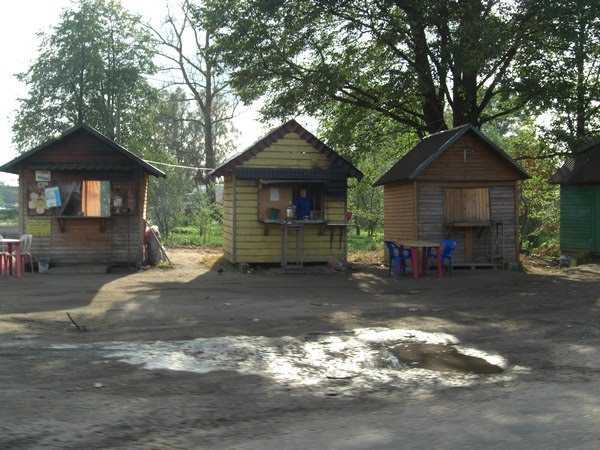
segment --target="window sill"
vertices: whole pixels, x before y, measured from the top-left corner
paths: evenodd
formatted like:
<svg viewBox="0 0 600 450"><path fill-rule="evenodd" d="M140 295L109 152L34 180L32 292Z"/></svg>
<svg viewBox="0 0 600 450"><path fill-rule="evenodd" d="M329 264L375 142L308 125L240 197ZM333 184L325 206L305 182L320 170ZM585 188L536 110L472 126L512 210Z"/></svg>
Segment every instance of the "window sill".
<svg viewBox="0 0 600 450"><path fill-rule="evenodd" d="M70 220L99 220L99 228L100 232L105 232L107 219L110 219L110 216L56 216L59 226L61 232L65 232L66 226L66 222Z"/></svg>

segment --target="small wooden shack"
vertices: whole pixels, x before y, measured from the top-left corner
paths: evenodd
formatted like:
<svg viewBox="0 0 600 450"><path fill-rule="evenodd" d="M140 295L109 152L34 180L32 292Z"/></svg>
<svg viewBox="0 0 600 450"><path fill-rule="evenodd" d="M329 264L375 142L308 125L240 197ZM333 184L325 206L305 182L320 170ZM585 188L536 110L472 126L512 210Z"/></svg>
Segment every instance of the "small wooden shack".
<svg viewBox="0 0 600 450"><path fill-rule="evenodd" d="M285 266L289 263L295 264L328 262L333 259L345 261L347 256L346 230L352 224L347 222L347 181L348 177L362 178L362 173L294 120L290 120L267 134L248 148L212 171L210 177L224 177L223 216L223 251L226 258L233 263L280 263ZM301 188L305 188L311 201L311 209L309 217L297 219L287 217L286 210Z"/></svg>
<svg viewBox="0 0 600 450"><path fill-rule="evenodd" d="M502 265L518 261L519 251L518 215L520 195L519 182L529 177L525 170L471 124L427 136L401 159L374 184L384 186L384 232L386 240L409 240L414 239L440 242L444 239L453 239L459 242L453 253L453 265L469 267Z"/></svg>
<svg viewBox="0 0 600 450"><path fill-rule="evenodd" d="M94 129L84 124L78 124L58 136L23 154L0 167L0 171L19 175L19 213L20 233L33 234L32 253L34 258L49 257L49 263L54 266L81 264L132 265L139 266L145 258L145 226L147 189L149 176L164 177L164 173L127 150Z"/></svg>
<svg viewBox="0 0 600 450"><path fill-rule="evenodd" d="M560 244L561 252L567 255L577 256L579 254L600 254L600 140L585 147L568 158L563 165L553 176L549 183L560 184Z"/></svg>

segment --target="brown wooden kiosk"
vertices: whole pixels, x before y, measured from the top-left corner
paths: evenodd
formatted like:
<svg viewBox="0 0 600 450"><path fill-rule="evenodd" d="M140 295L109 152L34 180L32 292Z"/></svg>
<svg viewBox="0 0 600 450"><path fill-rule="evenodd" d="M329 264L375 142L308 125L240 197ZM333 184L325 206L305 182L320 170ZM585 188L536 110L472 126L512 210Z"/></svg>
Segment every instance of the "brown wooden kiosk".
<svg viewBox="0 0 600 450"><path fill-rule="evenodd" d="M226 258L233 263L281 263L284 267L291 263L301 267L304 263L328 262L332 260L346 260L347 254L346 229L353 224L347 221L347 178L352 177L362 179L362 173L294 120L290 120L267 134L248 148L212 171L210 177L224 177L223 220L223 251ZM310 213L301 218L288 218L286 211L302 187L306 189L311 202Z"/></svg>
<svg viewBox="0 0 600 450"><path fill-rule="evenodd" d="M35 258L46 257L53 266L82 264L139 266L145 259L144 239L145 235L146 199L149 176L164 177L164 173L92 128L84 124L78 124L56 137L29 151L0 167L0 171L19 174L19 212L20 234L33 234L32 253Z"/></svg>
<svg viewBox="0 0 600 450"><path fill-rule="evenodd" d="M530 177L525 170L472 125L466 125L428 136L419 143L374 184L384 186L385 240L397 241L414 239L440 242L444 239L454 239L459 243L453 254L453 265L475 267L480 266L495 267L517 262L519 258L518 216L520 196L519 182Z"/></svg>

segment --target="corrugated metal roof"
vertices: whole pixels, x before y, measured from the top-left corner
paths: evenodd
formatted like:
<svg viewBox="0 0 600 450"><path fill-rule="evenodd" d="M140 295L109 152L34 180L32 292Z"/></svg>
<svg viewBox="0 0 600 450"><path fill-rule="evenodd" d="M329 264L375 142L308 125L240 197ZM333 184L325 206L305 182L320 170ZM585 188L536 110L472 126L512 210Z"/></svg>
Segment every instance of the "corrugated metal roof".
<svg viewBox="0 0 600 450"><path fill-rule="evenodd" d="M549 182L552 184L600 184L600 141L597 141L592 144L585 147L580 151L567 157L564 163L550 179Z"/></svg>
<svg viewBox="0 0 600 450"><path fill-rule="evenodd" d="M354 177L360 180L363 178L362 172L356 168L348 161L342 157L304 128L294 120L290 120L270 132L239 154L220 165L208 174L209 177L219 177L234 170L243 163L256 155L278 140L284 137L287 133L294 132L298 133L301 138L325 155L329 160L333 167L344 171L346 177Z"/></svg>
<svg viewBox="0 0 600 450"><path fill-rule="evenodd" d="M486 143L499 155L507 161L520 173L523 178L529 178L529 174L515 161L511 158L476 128L469 124L452 129L440 132L428 136L421 141L403 157L374 184L376 186L395 182L408 181L413 180L420 174L435 160L447 150L464 135L469 132L473 134Z"/></svg>

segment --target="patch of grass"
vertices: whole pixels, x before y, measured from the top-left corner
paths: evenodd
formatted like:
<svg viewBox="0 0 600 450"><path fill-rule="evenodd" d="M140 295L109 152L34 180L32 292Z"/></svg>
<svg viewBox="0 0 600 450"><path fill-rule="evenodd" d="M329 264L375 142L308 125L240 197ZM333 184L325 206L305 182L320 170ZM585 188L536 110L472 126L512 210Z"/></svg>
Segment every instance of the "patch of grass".
<svg viewBox="0 0 600 450"><path fill-rule="evenodd" d="M223 242L222 229L222 224L214 224L207 229L204 235L201 234L198 227L192 225L175 227L168 238L164 240L167 245L172 246L222 246Z"/></svg>
<svg viewBox="0 0 600 450"><path fill-rule="evenodd" d="M350 230L348 234L348 260L351 262L368 265L378 265L385 264L383 246L383 229L376 229L372 236L370 236L363 231L360 235L357 235Z"/></svg>
<svg viewBox="0 0 600 450"><path fill-rule="evenodd" d="M155 266L159 269L163 269L164 270L173 268L173 266L168 260L164 260L160 262L159 262L157 266Z"/></svg>
<svg viewBox="0 0 600 450"><path fill-rule="evenodd" d="M383 251L383 229L376 229L373 234L373 236L369 236L364 230L358 236L351 228L348 233L348 248L349 252L374 251Z"/></svg>

